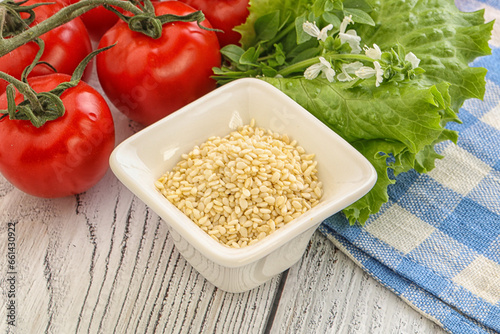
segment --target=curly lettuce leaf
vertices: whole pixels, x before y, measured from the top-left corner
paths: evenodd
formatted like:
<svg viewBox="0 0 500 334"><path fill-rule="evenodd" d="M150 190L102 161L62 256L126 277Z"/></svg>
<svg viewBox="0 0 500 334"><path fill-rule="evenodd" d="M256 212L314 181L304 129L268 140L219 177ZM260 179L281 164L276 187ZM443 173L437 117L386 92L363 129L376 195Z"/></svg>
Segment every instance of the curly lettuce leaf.
<svg viewBox="0 0 500 334"><path fill-rule="evenodd" d="M371 162L377 171L378 176L377 185L363 198L343 211L352 223L356 221L363 222L372 214L379 211L381 206L388 199L387 187L395 181L388 176L387 168L391 168L394 175L415 168L421 171L433 169L435 158L439 156L432 149L437 140L456 140L456 134L451 131L445 131L441 124L441 112L446 109L446 101L436 87L423 88L413 84L408 84L397 87L388 85L377 88L370 82L351 89L344 89L342 83L330 83L325 79L307 80L303 78L261 78L278 88L296 101L349 142ZM393 157L395 161L388 164L387 157Z"/></svg>
<svg viewBox="0 0 500 334"><path fill-rule="evenodd" d="M484 9L471 13L460 12L455 5L453 0L413 0L404 2L395 0L382 1L368 0L373 9L372 16L377 24L373 27L364 25L357 29L359 35L363 36L363 43L370 45L376 43L382 49L393 46L395 42L399 43L407 50L412 52L421 60L420 67L424 68L426 72L418 82L421 86L428 86L442 82L450 83L451 108L457 112L467 98L482 98L485 91L485 77L487 69L471 67L468 64L478 57L485 56L491 54L491 50L488 44L494 22L484 23Z"/></svg>
<svg viewBox="0 0 500 334"><path fill-rule="evenodd" d="M419 66L426 71L409 82L388 82L376 87L370 79L354 85L337 82L329 82L324 79L307 80L301 77L284 78L268 77L261 78L277 87L296 101L354 146L373 164L378 174L377 183L369 193L357 202L343 210L350 223L364 223L371 214L377 213L388 198L387 187L395 182L394 175L414 169L422 174L433 169L436 159L441 158L434 150L435 144L448 140L456 142L458 134L445 128L448 121L459 122L458 111L466 99L483 97L485 90L485 79L486 69L470 67L469 63L477 57L491 54L488 44L494 22L484 23L483 11L464 13L459 11L452 0L343 0L250 0L250 18L238 29L242 35L242 45L247 49L255 45L257 39L254 28L254 22L263 16L274 11L280 11L289 22L304 15L305 11L314 12L316 16L322 15L323 9L343 3L340 7L343 12L362 10L371 16L373 24L366 20L352 26L362 38L362 45L377 44L382 50L389 49L398 43L407 51L412 51L421 61Z"/></svg>

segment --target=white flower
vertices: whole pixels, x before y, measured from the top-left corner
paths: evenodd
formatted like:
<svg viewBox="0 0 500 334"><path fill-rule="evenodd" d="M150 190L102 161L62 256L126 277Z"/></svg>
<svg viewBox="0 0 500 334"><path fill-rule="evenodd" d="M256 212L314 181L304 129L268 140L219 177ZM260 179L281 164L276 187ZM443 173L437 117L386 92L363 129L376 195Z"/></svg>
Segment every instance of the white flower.
<svg viewBox="0 0 500 334"><path fill-rule="evenodd" d="M308 21L305 21L303 24L303 30L309 35L314 37L318 37L320 33L320 31L318 27L316 26L315 22L312 23Z"/></svg>
<svg viewBox="0 0 500 334"><path fill-rule="evenodd" d="M355 75L362 79L366 79L371 77L376 74L376 70L370 67L366 66L362 66L359 70L355 71Z"/></svg>
<svg viewBox="0 0 500 334"><path fill-rule="evenodd" d="M352 20L352 16L346 17L348 16L345 16L340 26L339 33L339 37L341 41L342 45L343 44L347 42L350 45L352 54L359 54L361 51L360 43L361 39L361 37L357 36L357 35L356 31L351 29L351 30L346 31L347 25L350 23L354 23Z"/></svg>
<svg viewBox="0 0 500 334"><path fill-rule="evenodd" d="M314 22L312 23L307 21L303 23L303 28L304 32L305 32L311 36L315 37L319 40L325 41L328 36L327 34L329 30L333 29L333 25L331 24L327 25L327 26L320 30L319 29Z"/></svg>
<svg viewBox="0 0 500 334"><path fill-rule="evenodd" d="M304 73L304 77L309 80L315 79L322 71L326 77L329 82L333 82L334 80L335 72L330 63L325 58L321 57L319 57L320 62L312 65L307 68Z"/></svg>
<svg viewBox="0 0 500 334"><path fill-rule="evenodd" d="M353 79L356 79L349 74L353 74L363 66L362 62L357 61L357 62L346 64L342 64L342 73L338 74L337 79L342 82L355 80Z"/></svg>
<svg viewBox="0 0 500 334"><path fill-rule="evenodd" d="M346 42L350 45L352 54L358 54L361 52L360 41L361 41L361 37L357 36L357 35L356 31L351 29L352 30L349 30L345 33L339 33L339 36L342 44L346 43Z"/></svg>
<svg viewBox="0 0 500 334"><path fill-rule="evenodd" d="M373 48L371 48L365 45L364 50L366 55L371 58L375 60L381 59L382 52L381 51L377 44L373 44Z"/></svg>
<svg viewBox="0 0 500 334"><path fill-rule="evenodd" d="M339 29L341 34L346 32L347 25L350 23L354 23L354 21L352 19L352 15L348 16L345 16L341 24Z"/></svg>
<svg viewBox="0 0 500 334"><path fill-rule="evenodd" d="M414 69L418 67L420 62L420 58L419 60L412 52L409 52L405 57L405 61L407 61L411 63L412 67L412 69Z"/></svg>
<svg viewBox="0 0 500 334"><path fill-rule="evenodd" d="M376 87L379 87L380 84L383 80L383 71L378 61L374 61L374 68L369 67L367 66L363 66L358 70L355 73L358 77L362 79L366 79L371 77L375 75L376 77Z"/></svg>

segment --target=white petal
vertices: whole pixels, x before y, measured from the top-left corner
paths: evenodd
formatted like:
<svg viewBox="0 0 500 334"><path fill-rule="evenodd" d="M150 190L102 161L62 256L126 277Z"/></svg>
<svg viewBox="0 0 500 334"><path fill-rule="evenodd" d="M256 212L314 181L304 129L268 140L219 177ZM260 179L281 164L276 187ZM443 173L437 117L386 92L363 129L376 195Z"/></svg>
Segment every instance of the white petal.
<svg viewBox="0 0 500 334"><path fill-rule="evenodd" d="M361 37L357 36L357 35L356 31L351 29L345 33L339 33L339 36L342 44L347 42L350 45L352 54L358 54L361 52L360 41L361 41Z"/></svg>
<svg viewBox="0 0 500 334"><path fill-rule="evenodd" d="M304 77L309 80L315 79L320 73L324 65L320 63L317 63L310 66L306 69L304 73Z"/></svg>
<svg viewBox="0 0 500 334"><path fill-rule="evenodd" d="M331 63L328 61L323 57L319 57L320 63L321 63L323 67L322 68L323 73L326 77L329 82L333 82L334 80L335 72L332 67Z"/></svg>
<svg viewBox="0 0 500 334"><path fill-rule="evenodd" d="M338 73L337 80L341 82L351 81L355 79L355 78L352 77L348 74L343 72L339 74Z"/></svg>
<svg viewBox="0 0 500 334"><path fill-rule="evenodd" d="M303 30L310 36L318 38L319 34L320 36L320 31L318 27L316 26L315 22L312 23L308 21L307 21L303 23Z"/></svg>
<svg viewBox="0 0 500 334"><path fill-rule="evenodd" d="M331 63L327 61L324 57L320 57L317 59L319 59L321 64L325 67L327 68L331 68Z"/></svg>
<svg viewBox="0 0 500 334"><path fill-rule="evenodd" d="M412 65L412 69L417 68L419 66L420 60L411 52L409 52L405 57L405 61L409 61Z"/></svg>
<svg viewBox="0 0 500 334"><path fill-rule="evenodd" d="M352 19L352 15L348 16L345 16L340 26L340 33L345 33L346 31L347 25L350 23L354 23L354 21Z"/></svg>
<svg viewBox="0 0 500 334"><path fill-rule="evenodd" d="M325 41L328 36L327 34L329 30L333 29L333 25L331 24L328 25L322 29L317 37L318 41L319 40Z"/></svg>
<svg viewBox="0 0 500 334"><path fill-rule="evenodd" d="M345 64L342 65L342 73L340 73L337 77L338 80L343 82L347 81L351 81L356 79L349 75L354 73L362 67L362 63L358 61L357 62Z"/></svg>
<svg viewBox="0 0 500 334"><path fill-rule="evenodd" d="M357 61L356 62L345 64L342 65L343 70L347 71L349 73L353 73L357 70L361 68L363 65L361 62Z"/></svg>
<svg viewBox="0 0 500 334"><path fill-rule="evenodd" d="M333 82L334 80L335 75L335 71L330 67L331 68L323 68L323 73L324 73L326 77L329 82Z"/></svg>
<svg viewBox="0 0 500 334"><path fill-rule="evenodd" d="M349 76L350 75L343 73L341 73L337 75L337 80L341 81L339 82L352 81L353 79L353 78Z"/></svg>
<svg viewBox="0 0 500 334"><path fill-rule="evenodd" d="M381 59L381 55L382 53L380 49L377 44L373 44L373 48L370 48L365 46L364 51L365 49L365 54L369 57L375 60L380 59Z"/></svg>
<svg viewBox="0 0 500 334"><path fill-rule="evenodd" d="M376 74L376 70L370 67L366 66L362 66L360 69L355 72L355 75L362 79L366 79L371 77Z"/></svg>
<svg viewBox="0 0 500 334"><path fill-rule="evenodd" d="M351 46L351 54L359 54L361 51L360 43L359 42L351 41L353 42L349 42L350 48Z"/></svg>
<svg viewBox="0 0 500 334"><path fill-rule="evenodd" d="M315 79L322 71L323 75L327 78L328 81L333 82L334 80L335 72L331 65L331 63L327 61L324 57L319 57L320 62L312 65L307 68L304 73L304 77L309 80Z"/></svg>

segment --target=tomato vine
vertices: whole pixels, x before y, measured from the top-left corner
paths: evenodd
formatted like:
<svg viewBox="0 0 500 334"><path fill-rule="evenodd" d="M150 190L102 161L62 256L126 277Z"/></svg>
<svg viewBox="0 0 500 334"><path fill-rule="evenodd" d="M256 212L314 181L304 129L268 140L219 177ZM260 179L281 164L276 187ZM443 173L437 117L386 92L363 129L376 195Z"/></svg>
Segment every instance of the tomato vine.
<svg viewBox="0 0 500 334"><path fill-rule="evenodd" d="M156 17L151 1L149 0L144 1L144 5L136 5L129 1L115 0L84 0L72 4L65 7L46 20L17 34L9 38L0 38L0 58L13 50L51 30L80 16L93 8L103 5L108 9L114 11L122 19L127 21L131 30L143 33L153 38L159 38L161 33L161 25L171 22L177 21L188 22L195 21L199 23L204 20L204 14L200 11L183 16L171 15L169 14ZM0 34L8 20L8 15L17 12L15 7L22 3L15 3L11 1L0 2ZM113 9L113 7L118 7L132 14L132 16L126 16Z"/></svg>
<svg viewBox="0 0 500 334"><path fill-rule="evenodd" d="M9 103L8 111L3 113L2 119L8 115L12 119L29 119L36 127L40 127L48 120L52 120L64 114L64 107L57 98L65 89L77 84L83 73L83 69L96 52L88 56L72 77L72 84L59 87L56 94L36 94L29 86L26 79L29 72L38 64L44 49L40 36L68 22L94 8L102 5L107 9L115 13L122 20L126 22L131 30L142 33L152 38L157 39L161 37L163 24L174 22L197 22L199 27L206 30L217 30L205 27L200 24L205 18L201 11L197 11L184 15L167 14L156 16L152 0L146 0L142 4L119 0L86 0L77 2L64 7L47 19L31 27L28 26L34 19L33 8L51 3L40 3L28 6L23 6L27 0L19 2L8 0L0 3L0 57L31 41L35 41L39 44L40 49L32 64L26 68L26 73L22 80L17 79L12 76L0 71L0 78L10 83L6 90ZM17 106L13 105L14 87L25 97L25 101ZM111 6L119 8L131 14L128 16L123 14ZM50 110L49 105L53 106L58 105L57 109L63 109L56 112ZM28 18L21 17L21 13L28 13Z"/></svg>

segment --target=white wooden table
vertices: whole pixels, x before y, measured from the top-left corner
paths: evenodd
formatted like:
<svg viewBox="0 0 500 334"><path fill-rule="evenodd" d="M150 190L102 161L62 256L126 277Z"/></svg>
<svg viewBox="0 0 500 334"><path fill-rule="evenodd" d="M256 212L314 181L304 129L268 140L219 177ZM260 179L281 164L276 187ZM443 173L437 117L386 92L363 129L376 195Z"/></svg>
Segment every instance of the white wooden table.
<svg viewBox="0 0 500 334"><path fill-rule="evenodd" d="M260 287L246 293L234 294L218 290L194 270L178 253L163 221L128 190L108 171L104 179L86 193L61 199L41 199L27 195L16 189L0 175L0 331L10 333L56 333L361 333L439 333L443 331L365 273L320 234L316 232L302 260L287 271ZM140 129L113 108L118 143ZM15 259L11 268L8 262L8 237L15 238ZM94 74L91 84L100 88Z"/></svg>

